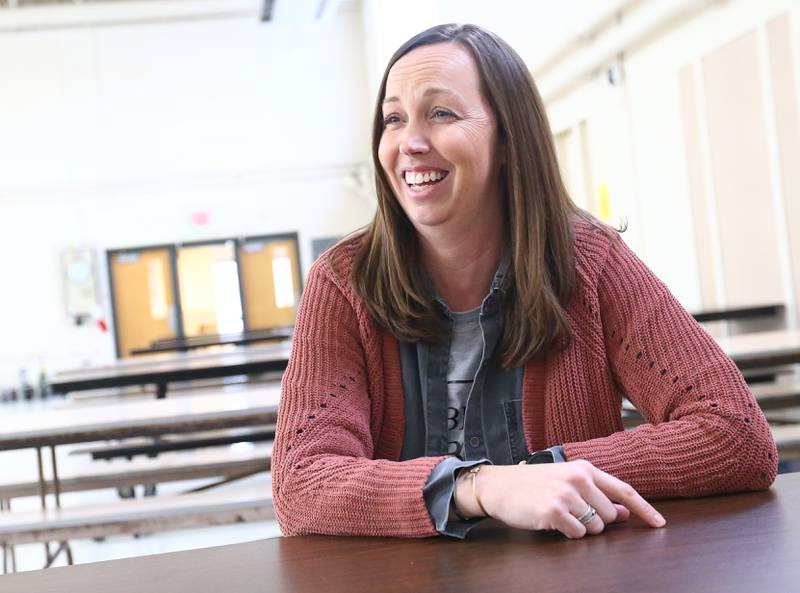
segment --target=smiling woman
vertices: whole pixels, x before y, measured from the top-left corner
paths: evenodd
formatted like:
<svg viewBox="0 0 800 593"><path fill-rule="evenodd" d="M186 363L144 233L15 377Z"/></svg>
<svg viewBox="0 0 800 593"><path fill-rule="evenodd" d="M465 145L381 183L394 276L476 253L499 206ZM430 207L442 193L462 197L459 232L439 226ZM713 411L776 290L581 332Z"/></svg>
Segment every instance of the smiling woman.
<svg viewBox="0 0 800 593"><path fill-rule="evenodd" d="M480 304L503 252L519 265L512 266L513 286L523 286L504 310L507 321L502 359L507 366L519 366L540 351L569 338L569 327L559 303L567 302L576 283L570 217L594 220L572 204L561 180L544 107L524 62L502 40L485 31L469 26L462 28L457 43L444 28L434 28L411 39L391 58L382 82L373 123L373 159L381 165L377 168L378 222L367 230L366 244L382 243L380 250L361 250L353 283L372 315L397 336L410 341L444 341L449 331L443 319L432 309L427 280L432 280L441 297L453 310L466 310ZM416 174L439 169L445 177L428 190L417 188ZM404 265L409 255L427 260L425 267ZM476 274L485 278L485 287L473 281ZM472 268L446 272L453 264ZM380 239L374 235L382 228L388 229Z"/></svg>
<svg viewBox="0 0 800 593"><path fill-rule="evenodd" d="M325 253L311 269L298 314L291 360L285 374L273 458L273 490L276 515L285 534L387 535L416 537L440 534L462 537L486 515L515 528L558 530L571 539L602 532L608 524L636 515L653 528L666 522L643 497L697 496L719 492L768 488L775 476L778 457L765 420L736 367L615 232L575 206L561 181L545 111L525 64L505 42L478 26L441 25L425 31L405 43L390 60L380 86L374 119L373 142L378 206L373 223ZM619 412L623 395L635 404L647 422L625 433Z"/></svg>
<svg viewBox="0 0 800 593"><path fill-rule="evenodd" d="M383 131L379 144L379 159L382 168L407 217L424 238L436 233L435 228L457 224L466 232L481 210L497 223L494 227L500 230L501 206L499 192L496 124L491 108L480 90L480 79L474 63L465 49L454 44L437 44L421 47L401 58L391 70L386 85L387 98L383 102Z"/></svg>

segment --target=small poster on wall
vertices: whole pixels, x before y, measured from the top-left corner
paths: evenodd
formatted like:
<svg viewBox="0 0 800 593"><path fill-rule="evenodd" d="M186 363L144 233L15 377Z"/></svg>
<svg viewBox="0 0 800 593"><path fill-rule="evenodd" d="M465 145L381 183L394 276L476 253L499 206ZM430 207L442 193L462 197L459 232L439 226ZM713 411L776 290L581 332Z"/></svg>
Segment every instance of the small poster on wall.
<svg viewBox="0 0 800 593"><path fill-rule="evenodd" d="M94 251L88 248L68 249L62 253L62 268L64 287L64 293L66 314L78 324L90 317L96 312L99 305L96 277L96 257Z"/></svg>

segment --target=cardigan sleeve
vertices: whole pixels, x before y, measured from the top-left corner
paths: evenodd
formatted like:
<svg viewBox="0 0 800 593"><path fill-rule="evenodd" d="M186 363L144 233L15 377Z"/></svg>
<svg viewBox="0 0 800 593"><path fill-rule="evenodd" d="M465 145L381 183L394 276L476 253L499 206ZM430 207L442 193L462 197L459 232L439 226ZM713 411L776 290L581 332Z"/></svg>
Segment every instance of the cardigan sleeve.
<svg viewBox="0 0 800 593"><path fill-rule="evenodd" d="M568 443L563 446L568 459L586 459L601 469L629 483L644 495L652 497L694 496L725 492L766 489L773 482L777 472L777 451L766 420L741 374L712 338L677 301L667 288L625 244L615 235L598 278L597 294L608 364L614 382L642 414L647 423L630 430L582 442Z"/></svg>
<svg viewBox="0 0 800 593"><path fill-rule="evenodd" d="M372 340L366 340L353 304L333 280L323 261L318 261L311 269L298 311L290 360L282 380L282 388L273 454L273 498L277 520L285 535L315 534L418 537L438 535L423 498L423 489L433 469L444 457L424 457L402 462L375 458L375 434L381 430L402 430L402 426L384 427L381 420L382 398L382 377L380 355Z"/></svg>

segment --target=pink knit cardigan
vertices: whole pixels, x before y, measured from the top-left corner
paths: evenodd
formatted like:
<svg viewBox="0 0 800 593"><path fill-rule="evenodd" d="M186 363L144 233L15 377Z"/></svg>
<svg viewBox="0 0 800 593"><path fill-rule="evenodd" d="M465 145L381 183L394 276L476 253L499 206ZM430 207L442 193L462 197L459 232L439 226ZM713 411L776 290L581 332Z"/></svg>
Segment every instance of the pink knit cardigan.
<svg viewBox="0 0 800 593"><path fill-rule="evenodd" d="M575 336L570 347L524 367L523 416L525 436L530 452L562 443L568 460L583 459L631 484L645 497L683 497L768 488L777 474L777 452L766 421L737 368L652 273L621 240L579 222L575 241L578 291L566 310ZM275 513L284 534L372 535L417 537L437 535L421 492L432 470L445 457L425 457L399 462L404 433L403 394L398 340L376 324L350 286L350 278L358 237L326 253L311 268L298 313L291 358L284 376L272 466ZM622 391L648 421L632 430L623 431L620 411Z"/></svg>

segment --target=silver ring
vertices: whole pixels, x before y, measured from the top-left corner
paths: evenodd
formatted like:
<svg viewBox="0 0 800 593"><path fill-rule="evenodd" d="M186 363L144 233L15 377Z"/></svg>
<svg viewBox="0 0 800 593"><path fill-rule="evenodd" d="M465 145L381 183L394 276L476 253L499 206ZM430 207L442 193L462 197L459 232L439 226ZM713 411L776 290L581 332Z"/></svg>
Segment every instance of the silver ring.
<svg viewBox="0 0 800 593"><path fill-rule="evenodd" d="M586 525L592 521L597 516L597 512L595 508L590 505L589 504L587 509L581 516L576 519L584 525Z"/></svg>

